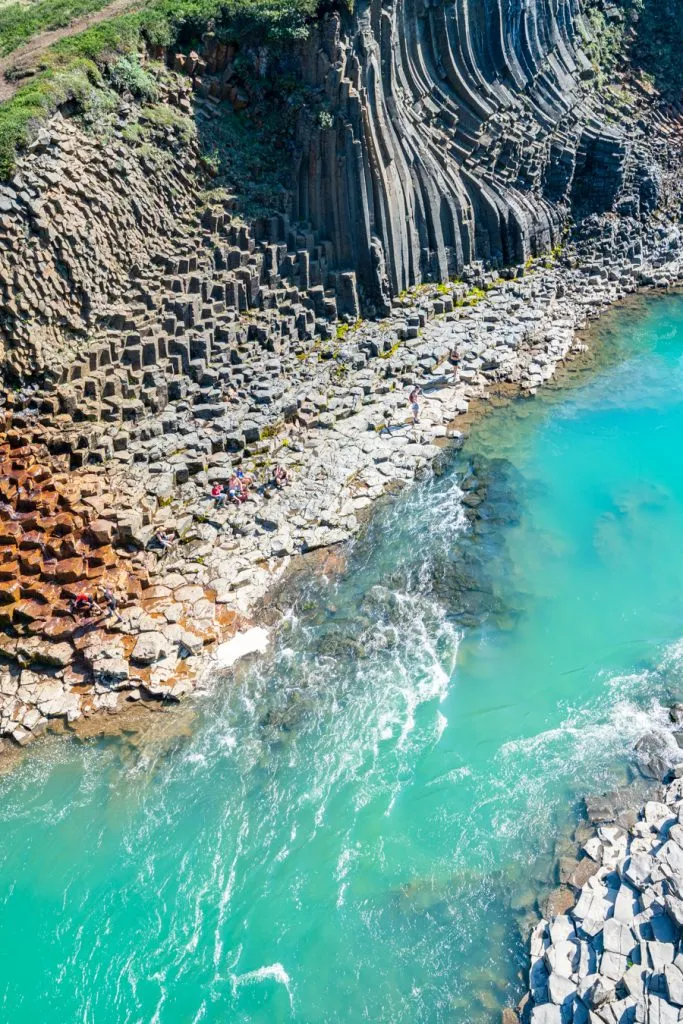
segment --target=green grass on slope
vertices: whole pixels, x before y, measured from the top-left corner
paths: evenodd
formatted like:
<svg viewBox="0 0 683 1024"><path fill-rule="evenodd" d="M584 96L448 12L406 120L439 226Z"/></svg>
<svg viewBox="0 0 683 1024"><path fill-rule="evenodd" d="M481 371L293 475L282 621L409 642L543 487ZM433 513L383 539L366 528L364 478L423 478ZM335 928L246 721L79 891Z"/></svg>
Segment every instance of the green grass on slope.
<svg viewBox="0 0 683 1024"><path fill-rule="evenodd" d="M648 76L661 92L673 99L679 100L683 95L683 13L680 0L586 0L585 9L591 34L586 41L587 50L602 79L609 80L616 71L622 71L628 64Z"/></svg>
<svg viewBox="0 0 683 1024"><path fill-rule="evenodd" d="M66 26L76 18L98 11L107 4L108 0L37 0L28 4L12 3L0 8L0 55L7 55L39 32L56 29Z"/></svg>
<svg viewBox="0 0 683 1024"><path fill-rule="evenodd" d="M317 0L150 0L141 10L104 21L83 32L64 39L48 49L41 57L42 70L0 107L0 180L10 177L14 168L17 151L25 145L34 126L42 121L67 100L73 99L86 109L97 101L96 95L103 85L102 70L124 55L136 52L147 44L186 47L199 44L202 34L210 29L222 41L237 41L243 46L253 44L276 46L305 36L307 21L316 12ZM98 0L73 0L94 3ZM39 0L47 5L51 0Z"/></svg>

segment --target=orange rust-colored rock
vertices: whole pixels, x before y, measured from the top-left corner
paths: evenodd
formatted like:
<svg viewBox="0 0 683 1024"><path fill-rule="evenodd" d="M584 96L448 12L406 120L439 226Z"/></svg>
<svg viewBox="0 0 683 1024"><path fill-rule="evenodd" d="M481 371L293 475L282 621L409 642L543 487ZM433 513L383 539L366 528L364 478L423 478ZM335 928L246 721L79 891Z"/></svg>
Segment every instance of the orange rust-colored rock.
<svg viewBox="0 0 683 1024"><path fill-rule="evenodd" d="M14 580L0 587L0 604L5 605L13 604L20 599L20 589L18 581Z"/></svg>
<svg viewBox="0 0 683 1024"><path fill-rule="evenodd" d="M57 583L72 583L84 578L85 574L85 567L82 558L67 558L57 563L55 567L54 578Z"/></svg>
<svg viewBox="0 0 683 1024"><path fill-rule="evenodd" d="M44 603L28 599L22 599L15 604L14 609L14 622L19 618L24 620L31 621L39 619L46 619L49 614L49 608Z"/></svg>
<svg viewBox="0 0 683 1024"><path fill-rule="evenodd" d="M74 521L66 512L60 512L48 519L42 520L43 526L46 530L49 530L52 535L59 536L63 536L72 533L74 528Z"/></svg>
<svg viewBox="0 0 683 1024"><path fill-rule="evenodd" d="M86 555L86 560L89 567L93 567L102 566L110 568L116 565L117 561L116 555L111 547L107 545L95 549Z"/></svg>
<svg viewBox="0 0 683 1024"><path fill-rule="evenodd" d="M115 524L110 520L99 518L91 521L87 529L88 534L96 545L110 545L115 533L116 528Z"/></svg>
<svg viewBox="0 0 683 1024"><path fill-rule="evenodd" d="M72 640L79 626L71 616L63 616L61 617L48 619L42 626L42 634L45 638L56 641Z"/></svg>
<svg viewBox="0 0 683 1024"><path fill-rule="evenodd" d="M13 622L14 609L15 605L0 605L0 628L7 629L11 627Z"/></svg>
<svg viewBox="0 0 683 1024"><path fill-rule="evenodd" d="M42 552L38 549L33 549L20 552L19 562L22 575L26 575L31 576L40 574L42 566Z"/></svg>
<svg viewBox="0 0 683 1024"><path fill-rule="evenodd" d="M17 523L9 521L0 523L0 546L16 546L21 538L22 534L21 526Z"/></svg>
<svg viewBox="0 0 683 1024"><path fill-rule="evenodd" d="M20 567L18 562L15 560L0 564L0 581L5 582L15 580L18 576L20 572Z"/></svg>
<svg viewBox="0 0 683 1024"><path fill-rule="evenodd" d="M29 579L22 580L20 584L21 597L38 600L49 605L53 605L59 600L60 590L58 586L43 581L34 577Z"/></svg>
<svg viewBox="0 0 683 1024"><path fill-rule="evenodd" d="M145 589L142 594L143 604L154 603L160 600L171 600L172 596L172 591L168 587L160 585L154 585Z"/></svg>
<svg viewBox="0 0 683 1024"><path fill-rule="evenodd" d="M19 545L20 550L27 550L34 548L42 549L45 543L44 532L36 530L32 531L24 532L20 540Z"/></svg>

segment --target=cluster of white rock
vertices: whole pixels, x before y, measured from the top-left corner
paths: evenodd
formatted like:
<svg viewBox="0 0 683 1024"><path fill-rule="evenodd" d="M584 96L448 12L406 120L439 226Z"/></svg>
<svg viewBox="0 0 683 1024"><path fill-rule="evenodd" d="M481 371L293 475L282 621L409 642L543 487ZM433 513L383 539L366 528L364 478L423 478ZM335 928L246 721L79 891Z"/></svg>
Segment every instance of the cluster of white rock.
<svg viewBox="0 0 683 1024"><path fill-rule="evenodd" d="M596 835L583 845L583 855L589 859L592 874L583 887L573 909L550 920L541 920L531 935L530 1003L530 1024L672 1024L683 1019L683 954L680 947L683 924L683 765L676 768L661 800L646 803L637 822L628 830L616 825L599 825Z"/></svg>

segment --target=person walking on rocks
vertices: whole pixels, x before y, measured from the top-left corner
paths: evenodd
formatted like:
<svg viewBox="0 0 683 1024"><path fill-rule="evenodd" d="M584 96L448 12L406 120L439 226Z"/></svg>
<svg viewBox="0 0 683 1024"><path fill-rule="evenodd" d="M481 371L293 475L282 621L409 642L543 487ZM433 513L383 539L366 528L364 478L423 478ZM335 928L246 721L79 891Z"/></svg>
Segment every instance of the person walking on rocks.
<svg viewBox="0 0 683 1024"><path fill-rule="evenodd" d="M166 533L163 529L159 528L155 533L154 538L163 550L165 553L173 544L174 538L172 533Z"/></svg>
<svg viewBox="0 0 683 1024"><path fill-rule="evenodd" d="M419 386L415 385L409 396L409 402L411 407L413 418L413 424L415 425L419 422L420 408L418 399L421 393Z"/></svg>
<svg viewBox="0 0 683 1024"><path fill-rule="evenodd" d="M122 622L123 620L118 610L118 600L115 593L107 583L102 590L102 596L107 609L106 617L115 616L117 622Z"/></svg>
<svg viewBox="0 0 683 1024"><path fill-rule="evenodd" d="M449 358L451 363L453 367L453 372L455 381L458 381L460 365L460 357L458 353L457 347L452 350Z"/></svg>

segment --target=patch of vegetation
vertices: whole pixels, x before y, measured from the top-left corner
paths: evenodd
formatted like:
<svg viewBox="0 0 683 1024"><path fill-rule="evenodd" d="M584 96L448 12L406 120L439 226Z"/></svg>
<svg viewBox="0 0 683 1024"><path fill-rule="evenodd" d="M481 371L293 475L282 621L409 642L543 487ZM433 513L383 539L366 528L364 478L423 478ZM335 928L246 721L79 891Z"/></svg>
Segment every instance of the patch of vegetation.
<svg viewBox="0 0 683 1024"><path fill-rule="evenodd" d="M218 149L214 147L210 152L203 154L202 161L204 168L211 177L216 177L220 172L221 165L220 156Z"/></svg>
<svg viewBox="0 0 683 1024"><path fill-rule="evenodd" d="M221 42L239 41L242 47L267 45L273 49L305 36L309 19L315 14L318 0L148 0L139 10L104 21L81 33L59 41L41 55L41 70L0 107L0 179L11 176L18 149L25 145L34 127L69 100L84 108L93 89L104 87L104 69L112 73L111 84L127 89L143 101L154 98L137 55L147 45L189 47L198 45L202 36L210 29ZM293 73L290 81L282 75L278 82L281 105L272 127L274 131L255 131L249 117L236 116L226 128L225 157L221 152L221 169L228 181L238 175L244 180L243 170L252 159L263 172L265 196L254 195L254 206L265 198L263 205L272 208L270 192L282 190L283 162L280 141L285 138L297 106L294 95L300 87ZM19 31L25 39L45 26L38 20L20 30L7 21L7 35L0 20L0 37L8 48ZM66 0L37 0L36 4L20 9L26 12L55 7ZM82 4L76 13L101 7L101 0L72 0L72 4ZM18 4L2 10L14 10L14 17L19 18Z"/></svg>
<svg viewBox="0 0 683 1024"><path fill-rule="evenodd" d="M130 54L121 57L111 65L109 73L110 80L115 89L124 95L127 93L143 102L152 102L157 99L158 93L157 86L152 76L142 67L138 54Z"/></svg>
<svg viewBox="0 0 683 1024"><path fill-rule="evenodd" d="M272 97L263 96L247 109L235 111L228 101L220 106L220 117L207 121L199 121L198 128L205 163L217 186L238 197L241 211L250 218L283 210L285 199L291 184L291 167L294 154L293 134L300 102L287 104L275 85Z"/></svg>
<svg viewBox="0 0 683 1024"><path fill-rule="evenodd" d="M47 70L17 92L11 100L0 106L0 180L9 177L13 171L16 151L27 143L30 126L45 119L62 104L74 99L84 110L94 101L95 90L101 83L101 76L96 66L86 61L74 61L68 69Z"/></svg>
<svg viewBox="0 0 683 1024"><path fill-rule="evenodd" d="M65 27L78 17L98 11L105 6L109 0L37 0L31 3L12 3L0 8L0 55L6 55L12 52L23 43L39 32Z"/></svg>
<svg viewBox="0 0 683 1024"><path fill-rule="evenodd" d="M400 346L400 342L396 342L396 343L383 353L379 353L379 358L385 360L390 359L398 350Z"/></svg>
<svg viewBox="0 0 683 1024"><path fill-rule="evenodd" d="M261 440L270 439L276 437L284 427L284 422L280 421L276 421L275 423L269 424L262 428L260 432Z"/></svg>
<svg viewBox="0 0 683 1024"><path fill-rule="evenodd" d="M470 306L474 306L487 297L484 289L474 286L468 292L464 297L456 302L455 305L459 307Z"/></svg>
<svg viewBox="0 0 683 1024"><path fill-rule="evenodd" d="M601 84L616 71L623 70L627 63L640 73L645 82L651 81L660 91L674 99L679 99L683 93L683 63L680 58L683 47L683 21L681 17L680 0L587 0L586 13L591 35L586 41L586 47Z"/></svg>
<svg viewBox="0 0 683 1024"><path fill-rule="evenodd" d="M194 121L188 116L183 114L174 108L163 104L156 104L145 108L140 118L141 123L159 129L170 128L181 136L182 141L189 142L195 131Z"/></svg>

